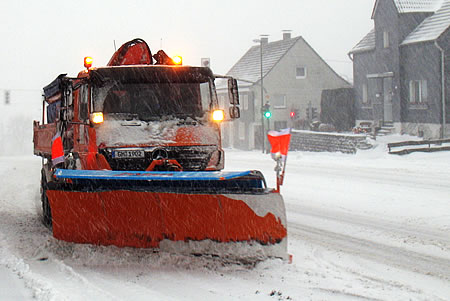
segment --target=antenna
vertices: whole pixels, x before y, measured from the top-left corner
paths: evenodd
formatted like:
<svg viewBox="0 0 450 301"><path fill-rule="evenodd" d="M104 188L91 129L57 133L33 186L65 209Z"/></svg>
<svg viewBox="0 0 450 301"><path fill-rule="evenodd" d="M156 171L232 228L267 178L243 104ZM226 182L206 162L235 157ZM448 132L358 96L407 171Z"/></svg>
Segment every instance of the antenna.
<svg viewBox="0 0 450 301"><path fill-rule="evenodd" d="M115 53L117 51L116 44L115 40L113 40L114 48Z"/></svg>

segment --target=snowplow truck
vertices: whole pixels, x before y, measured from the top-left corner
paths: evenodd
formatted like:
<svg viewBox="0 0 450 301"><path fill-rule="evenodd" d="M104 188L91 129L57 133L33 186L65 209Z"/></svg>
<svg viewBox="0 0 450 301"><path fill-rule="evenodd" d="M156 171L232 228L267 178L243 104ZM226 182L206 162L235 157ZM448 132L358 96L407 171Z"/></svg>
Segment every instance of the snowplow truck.
<svg viewBox="0 0 450 301"><path fill-rule="evenodd" d="M153 55L145 41L136 38L119 48L105 67L92 67L91 58L85 58L85 68L75 79L62 74L44 88L42 121L34 121L34 154L42 157L41 194L43 221L57 239L70 242L123 247L150 248L174 253L210 255L234 259L264 259L270 257L287 259L287 228L284 202L279 192L266 187L265 179L259 171L224 171L224 152L221 146L221 123L240 116L237 81L231 78L221 79L227 83L230 102L227 114L219 107L214 82L216 77L208 67L184 66L161 50Z"/></svg>

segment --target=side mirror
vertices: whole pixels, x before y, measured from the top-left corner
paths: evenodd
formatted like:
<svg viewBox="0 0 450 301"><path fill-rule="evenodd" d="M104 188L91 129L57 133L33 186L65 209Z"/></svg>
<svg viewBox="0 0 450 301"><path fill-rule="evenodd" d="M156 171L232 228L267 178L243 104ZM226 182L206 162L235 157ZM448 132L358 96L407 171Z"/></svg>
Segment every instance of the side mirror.
<svg viewBox="0 0 450 301"><path fill-rule="evenodd" d="M229 78L228 81L228 93L230 104L237 105L239 105L239 100L238 85L237 80L233 78Z"/></svg>
<svg viewBox="0 0 450 301"><path fill-rule="evenodd" d="M240 111L239 107L235 106L231 106L229 109L229 114L232 119L236 119L240 118Z"/></svg>

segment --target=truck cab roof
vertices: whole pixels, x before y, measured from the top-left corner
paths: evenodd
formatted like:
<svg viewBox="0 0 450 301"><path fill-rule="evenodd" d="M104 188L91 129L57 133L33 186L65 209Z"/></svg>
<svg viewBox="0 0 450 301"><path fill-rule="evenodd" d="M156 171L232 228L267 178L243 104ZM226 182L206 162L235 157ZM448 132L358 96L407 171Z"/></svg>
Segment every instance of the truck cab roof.
<svg viewBox="0 0 450 301"><path fill-rule="evenodd" d="M93 68L89 70L89 76L94 83L98 83L100 84L107 81L119 81L123 83L198 83L207 82L211 79L215 79L211 69L203 67L179 66L155 65L127 65L125 66L118 66Z"/></svg>

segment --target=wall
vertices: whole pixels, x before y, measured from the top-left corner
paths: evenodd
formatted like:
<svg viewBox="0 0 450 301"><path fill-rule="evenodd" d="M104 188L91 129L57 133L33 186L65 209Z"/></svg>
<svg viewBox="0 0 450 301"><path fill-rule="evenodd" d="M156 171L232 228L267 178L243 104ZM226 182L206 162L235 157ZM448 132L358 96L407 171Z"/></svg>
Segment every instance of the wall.
<svg viewBox="0 0 450 301"><path fill-rule="evenodd" d="M292 130L291 137L290 150L310 151L319 152L331 152L354 153L359 149L368 149L372 147L367 141L366 135L337 134Z"/></svg>
<svg viewBox="0 0 450 301"><path fill-rule="evenodd" d="M448 28L447 31L442 35L438 42L441 47L443 47L445 51L445 76L446 82L445 80L446 104L446 121L447 127L450 127L450 31ZM450 129L446 129L445 134L446 132L446 137L450 137Z"/></svg>
<svg viewBox="0 0 450 301"><path fill-rule="evenodd" d="M399 16L399 40L402 41L426 18L432 15L434 13L428 12L421 12L417 13L413 13L401 14Z"/></svg>
<svg viewBox="0 0 450 301"><path fill-rule="evenodd" d="M355 97L355 113L356 119L361 120L373 120L373 112L372 103L374 100L375 95L368 95L368 103L366 104L363 103L363 85L368 85L367 74L376 69L377 65L376 59L374 51L365 51L367 52L355 53L353 56L354 83Z"/></svg>
<svg viewBox="0 0 450 301"><path fill-rule="evenodd" d="M398 88L400 85L400 56L399 45L402 41L401 36L399 31L400 25L399 15L396 7L393 1L380 1L374 18L376 38L376 47L375 54L377 63L375 69L371 70L374 73L378 73L393 72L394 75L391 88L392 94L392 98L393 122L400 122L401 103ZM389 32L389 47L384 49L383 36L385 31ZM381 111L378 116L382 118L383 114L382 96L380 97L381 104L377 108ZM380 92L383 96L383 91Z"/></svg>
<svg viewBox="0 0 450 301"><path fill-rule="evenodd" d="M417 123L435 123L439 124L441 121L441 97L440 54L439 50L435 47L434 42L429 42L425 43L420 43L402 46L401 51L401 66L402 70L401 83L402 115L402 122ZM409 102L409 80L427 80L427 89L428 95L426 103L416 105Z"/></svg>

